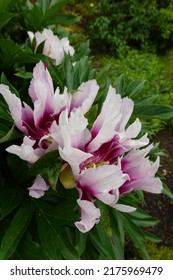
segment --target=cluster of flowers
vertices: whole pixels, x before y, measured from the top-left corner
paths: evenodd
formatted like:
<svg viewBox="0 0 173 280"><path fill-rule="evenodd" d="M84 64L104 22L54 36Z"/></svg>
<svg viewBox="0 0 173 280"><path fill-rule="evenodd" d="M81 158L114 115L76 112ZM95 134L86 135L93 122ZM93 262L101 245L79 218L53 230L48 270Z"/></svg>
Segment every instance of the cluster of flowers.
<svg viewBox="0 0 173 280"><path fill-rule="evenodd" d="M123 98L110 86L101 110L89 131L88 126L88 121L85 115L91 108L99 90L96 80L90 80L81 84L75 93L71 94L66 87L62 94L58 88L54 91L52 79L46 66L40 61L35 67L33 71L33 77L30 84L29 93L33 103L33 108L23 102L14 94L10 92L8 86L0 84L0 92L3 96L9 107L10 112L14 120L16 127L26 135L21 146L13 145L7 148L8 152L18 155L22 159L26 161L31 165L37 161L42 155L49 151L58 150L63 162L59 178L64 187L68 188L75 187L78 193L78 197L77 202L81 210L81 220L75 223L76 227L82 232L88 232L99 220L101 215L100 210L93 204L97 199L108 205L121 211L127 212L134 211L133 207L126 205L118 204L119 197L134 190L142 190L153 193L160 193L162 189L161 181L155 175L159 167L159 158L152 164L147 156L152 148L152 144L148 145L149 141L146 134L138 140L137 137L141 130L141 124L138 118L128 126L127 125L133 111L134 104L132 100L127 97ZM37 198L41 197L49 187L48 183L38 174L34 183L29 189L30 196ZM44 45L48 45L47 40Z"/></svg>

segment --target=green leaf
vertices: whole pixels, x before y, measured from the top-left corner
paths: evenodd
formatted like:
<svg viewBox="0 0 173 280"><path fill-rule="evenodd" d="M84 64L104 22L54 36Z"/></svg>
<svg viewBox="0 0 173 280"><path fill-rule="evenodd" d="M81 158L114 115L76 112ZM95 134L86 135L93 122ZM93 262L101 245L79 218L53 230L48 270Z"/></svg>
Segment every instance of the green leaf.
<svg viewBox="0 0 173 280"><path fill-rule="evenodd" d="M143 106L144 105L153 103L153 101L154 101L160 96L158 95L154 94L156 95L146 96L145 96L139 99L135 100L135 105Z"/></svg>
<svg viewBox="0 0 173 280"><path fill-rule="evenodd" d="M56 187L58 179L62 164L62 160L59 155L59 152L57 151L50 151L37 160L33 165L30 170L30 174L34 176L39 174L44 177L44 179L48 181L54 190Z"/></svg>
<svg viewBox="0 0 173 280"><path fill-rule="evenodd" d="M1 220L12 212L20 203L23 197L23 193L24 194L22 190L17 188L4 188L0 195L0 220Z"/></svg>
<svg viewBox="0 0 173 280"><path fill-rule="evenodd" d="M2 138L8 133L9 129L5 124L1 123L0 124L0 140Z"/></svg>
<svg viewBox="0 0 173 280"><path fill-rule="evenodd" d="M0 258L1 260L5 260L9 259L14 252L17 246L29 224L32 214L32 206L31 201L27 200L25 200L23 204L19 209L15 215L8 228L2 240L0 250Z"/></svg>
<svg viewBox="0 0 173 280"><path fill-rule="evenodd" d="M11 13L5 12L0 12L0 29L5 25L12 19L13 15Z"/></svg>
<svg viewBox="0 0 173 280"><path fill-rule="evenodd" d="M99 85L103 87L105 87L105 86L110 84L109 81L108 76L105 74L108 73L112 65L112 62L110 62L106 64L107 65L100 70L102 71L99 71L96 77L96 79Z"/></svg>
<svg viewBox="0 0 173 280"><path fill-rule="evenodd" d="M89 46L89 40L86 41L86 42L78 44L75 48L75 52L73 56L73 61L75 61L75 62L80 60L82 57L87 56L88 56L90 51Z"/></svg>
<svg viewBox="0 0 173 280"><path fill-rule="evenodd" d="M80 19L80 18L74 15L68 14L61 14L59 15L58 15L47 21L47 25L57 24L62 25L70 25L75 23L79 21Z"/></svg>
<svg viewBox="0 0 173 280"><path fill-rule="evenodd" d="M87 238L88 237L87 234L84 234L77 229L76 230L76 234L75 247L79 255L80 256L81 256L85 249L86 248Z"/></svg>
<svg viewBox="0 0 173 280"><path fill-rule="evenodd" d="M148 105L150 104L146 105L140 106L135 106L134 112L133 114L140 117L140 116L149 117L153 117L163 119L165 119L173 117L173 107L165 105L155 104Z"/></svg>
<svg viewBox="0 0 173 280"><path fill-rule="evenodd" d="M172 201L173 199L173 194L169 188L168 189L168 185L167 187L164 183L163 186L163 194L170 198Z"/></svg>
<svg viewBox="0 0 173 280"><path fill-rule="evenodd" d="M125 95L131 98L133 98L143 89L145 82L144 80L134 80L136 81L132 81L127 87L127 91L126 89Z"/></svg>
<svg viewBox="0 0 173 280"><path fill-rule="evenodd" d="M47 56L46 56L42 54L33 53L25 52L24 51L22 52L17 54L15 58L14 62L19 63L27 63L29 64L34 63L38 63L41 59L42 61L43 62L48 63L52 61L52 59Z"/></svg>
<svg viewBox="0 0 173 280"><path fill-rule="evenodd" d="M0 124L4 126L5 130L2 129L2 131L6 132L2 134L4 135L3 136L8 132L10 128L13 124L14 121L13 120L10 114L8 113L7 104L4 104L6 103L0 100L0 118L3 119L3 124Z"/></svg>
<svg viewBox="0 0 173 280"><path fill-rule="evenodd" d="M4 73L2 73L1 78L1 83L7 85L12 93L13 93L18 97L20 98L19 92L13 87L6 77Z"/></svg>
<svg viewBox="0 0 173 280"><path fill-rule="evenodd" d="M48 9L44 15L43 20L42 18L42 22L44 25L45 26L49 25L47 23L47 21L52 19L57 12L59 10L66 4L70 1L68 0L59 0L58 3L55 4Z"/></svg>
<svg viewBox="0 0 173 280"><path fill-rule="evenodd" d="M11 177L10 179L12 180L13 184L20 185L24 185L24 186L28 185L29 178L28 171L28 165L26 161L24 161L17 156L9 153L8 155L7 153L7 164L9 169L11 173Z"/></svg>
<svg viewBox="0 0 173 280"><path fill-rule="evenodd" d="M146 241L155 242L153 243L158 243L162 241L159 237L155 236L155 235L145 231L143 231L144 238Z"/></svg>
<svg viewBox="0 0 173 280"><path fill-rule="evenodd" d="M117 214L121 220L123 224L124 228L129 235L133 242L135 246L141 253L144 259L149 259L149 255L143 243L145 239L144 236L143 232L130 218L129 220L129 215L124 213L121 213L117 211Z"/></svg>
<svg viewBox="0 0 173 280"><path fill-rule="evenodd" d="M38 6L42 9L43 13L44 14L45 14L48 8L49 4L50 1L48 0L39 0L38 2Z"/></svg>
<svg viewBox="0 0 173 280"><path fill-rule="evenodd" d="M49 260L55 260L62 259L61 254L61 240L59 236L49 222L49 221L46 220L43 215L39 214L41 215L37 216L37 221L38 231L42 247L44 253Z"/></svg>
<svg viewBox="0 0 173 280"><path fill-rule="evenodd" d="M59 222L59 217L58 219L59 214L61 215L65 214L65 206L60 209L56 209L57 204L55 207L54 207L49 204L47 204L48 208L42 205L44 204L37 203L38 212L37 217L37 222L40 240L43 247L49 259L60 259L62 253L62 256L66 259L79 259L79 256L75 247L69 239L68 235L67 234L65 226L62 226ZM47 209L51 210L47 212ZM53 211L53 207L55 211Z"/></svg>
<svg viewBox="0 0 173 280"><path fill-rule="evenodd" d="M96 119L98 110L98 106L97 104L93 106L92 106L90 110L85 114L87 115L85 115L88 120L88 128L91 129L93 124Z"/></svg>
<svg viewBox="0 0 173 280"><path fill-rule="evenodd" d="M31 79L33 77L33 73L31 72L27 72L21 69L20 68L16 74L15 72L15 76L25 79Z"/></svg>
<svg viewBox="0 0 173 280"><path fill-rule="evenodd" d="M142 209L137 209L137 210L128 214L129 215L131 220L138 226L143 227L148 227L156 225L159 221L159 219L153 217L144 212Z"/></svg>
<svg viewBox="0 0 173 280"><path fill-rule="evenodd" d="M20 256L20 259L23 260L42 260L46 259L44 254L42 250L42 248L40 244L33 240L31 235L27 230L26 232L22 238L19 244L18 245L16 252L17 256Z"/></svg>
<svg viewBox="0 0 173 280"><path fill-rule="evenodd" d="M1 138L0 139L0 144L5 142L13 140L21 137L22 135L16 131L15 127L13 125L12 128Z"/></svg>
<svg viewBox="0 0 173 280"><path fill-rule="evenodd" d="M84 56L86 57L82 57L78 62L77 61L74 67L73 69L72 67L72 71L74 71L71 73L73 77L73 89L77 89L81 83L87 81L88 79L89 74L90 70L90 63L88 57Z"/></svg>
<svg viewBox="0 0 173 280"><path fill-rule="evenodd" d="M54 203L48 201L38 200L34 200L35 203L37 207L52 223L56 223L57 225L62 227L67 225L72 227L74 226L74 222L79 218L76 212L77 208L76 199L76 194L74 199L73 192L74 190L65 190L66 195L67 193L67 198L65 197L58 197L58 193L57 191L57 196L55 201L54 202ZM69 196L71 193L71 197L68 198L68 194Z"/></svg>
<svg viewBox="0 0 173 280"><path fill-rule="evenodd" d="M88 235L89 237L89 242L93 245L91 246L97 250L99 255L102 255L104 259L106 259L110 260L115 259L115 256L112 256L110 250L109 245L110 247L110 240L103 230L101 226L98 224L90 231ZM104 243L104 247L103 245Z"/></svg>
<svg viewBox="0 0 173 280"><path fill-rule="evenodd" d="M43 17L43 10L38 6L34 6L31 10L27 11L26 16L25 14L25 19L28 30L35 31L35 32L39 30L40 29L41 29Z"/></svg>
<svg viewBox="0 0 173 280"><path fill-rule="evenodd" d="M120 95L124 96L126 87L125 79L123 74L122 74L115 80L114 85L117 91L117 93L122 94Z"/></svg>
<svg viewBox="0 0 173 280"><path fill-rule="evenodd" d="M21 50L19 46L13 41L9 39L1 39L0 42L0 52L1 68L9 68L13 66L15 59L17 54L20 55L22 51Z"/></svg>
<svg viewBox="0 0 173 280"><path fill-rule="evenodd" d="M73 88L73 68L72 63L68 55L65 55L64 63L63 68L64 75L66 79L66 85L69 90L72 90Z"/></svg>
<svg viewBox="0 0 173 280"><path fill-rule="evenodd" d="M3 1L5 0L0 0L0 12L2 12L9 11L14 5L18 4L19 0L14 0L16 1L12 0L7 0Z"/></svg>

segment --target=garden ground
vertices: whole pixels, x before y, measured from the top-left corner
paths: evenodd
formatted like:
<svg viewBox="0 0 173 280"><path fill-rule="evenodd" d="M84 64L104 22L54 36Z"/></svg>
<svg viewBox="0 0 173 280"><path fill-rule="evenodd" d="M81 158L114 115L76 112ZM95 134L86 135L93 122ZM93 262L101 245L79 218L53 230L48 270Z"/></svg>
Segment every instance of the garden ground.
<svg viewBox="0 0 173 280"><path fill-rule="evenodd" d="M158 217L161 221L154 227L150 230L155 234L162 239L161 244L167 246L173 246L173 209L173 204L168 197L162 194L159 197L151 194L147 195L146 193L147 212L151 214L154 217ZM173 193L173 128L166 128L159 132L156 136L156 140L160 143L160 147L164 149L168 156L161 157L161 165L160 170L165 179L165 183L170 189Z"/></svg>

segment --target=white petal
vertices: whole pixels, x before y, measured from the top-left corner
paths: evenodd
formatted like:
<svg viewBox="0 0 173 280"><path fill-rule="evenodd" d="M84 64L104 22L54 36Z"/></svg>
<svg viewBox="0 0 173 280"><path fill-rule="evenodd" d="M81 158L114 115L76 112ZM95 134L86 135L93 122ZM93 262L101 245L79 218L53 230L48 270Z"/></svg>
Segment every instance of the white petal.
<svg viewBox="0 0 173 280"><path fill-rule="evenodd" d="M29 90L29 94L33 102L35 102L35 100L42 98L42 96L48 97L52 99L54 92L53 84L52 79L49 73L49 72L42 62L41 61L35 65L33 72L33 77L30 84Z"/></svg>
<svg viewBox="0 0 173 280"><path fill-rule="evenodd" d="M91 137L91 135L88 129L87 128L88 121L87 120L84 116L81 108L79 108L75 111L71 113L69 118L67 109L63 111L60 115L59 120L59 124L58 126L55 122L52 126L51 129L51 136L60 144L61 148L63 148L70 145L74 148L79 148L77 149L83 150L86 144L90 141Z"/></svg>
<svg viewBox="0 0 173 280"><path fill-rule="evenodd" d="M32 146L34 145L35 141L28 138L25 135L24 140L21 146L13 145L7 148L6 151L8 151L10 153L14 154L18 156L23 160L25 160L30 163L34 163L39 158L36 154L35 151Z"/></svg>
<svg viewBox="0 0 173 280"><path fill-rule="evenodd" d="M94 101L99 89L99 87L96 81L97 80L90 80L90 81L82 83L76 92L72 95L71 110L75 108L81 107L84 114L89 111Z"/></svg>
<svg viewBox="0 0 173 280"><path fill-rule="evenodd" d="M32 42L34 38L34 33L30 31L27 32L30 40Z"/></svg>
<svg viewBox="0 0 173 280"><path fill-rule="evenodd" d="M57 88L53 97L53 103L54 111L54 115L56 115L60 113L64 110L67 109L69 113L71 101L71 94L68 94L67 89L65 86L63 94L60 94L60 92L59 88Z"/></svg>
<svg viewBox="0 0 173 280"><path fill-rule="evenodd" d="M16 126L22 131L22 105L20 100L16 95L11 93L8 86L1 84L0 87L0 92L3 96L5 100L9 107L10 112L14 121Z"/></svg>
<svg viewBox="0 0 173 280"><path fill-rule="evenodd" d="M122 101L120 113L122 115L119 126L119 131L123 131L124 130L127 123L128 122L131 115L133 111L134 105L134 103L130 98L126 97L122 99Z"/></svg>
<svg viewBox="0 0 173 280"><path fill-rule="evenodd" d="M123 185L126 180L124 177L122 172L118 166L112 165L104 165L96 168L89 168L84 170L77 176L77 180L82 188L87 189L85 190L89 192L100 200L109 205L110 205L115 201L117 201L117 198L114 193L110 193L110 191L112 191L116 190L122 185Z"/></svg>
<svg viewBox="0 0 173 280"><path fill-rule="evenodd" d="M93 154L86 153L78 149L74 148L70 146L67 146L63 149L62 150L60 146L59 148L59 152L61 157L67 162L68 162L72 169L74 176L78 174L79 174L80 170L80 164L84 162L87 159L93 156L91 155Z"/></svg>
<svg viewBox="0 0 173 280"><path fill-rule="evenodd" d="M115 124L107 122L109 123L106 123L101 127L96 136L89 144L87 147L87 151L89 152L93 152L99 149L101 145L111 140L114 136L115 134L114 125Z"/></svg>
<svg viewBox="0 0 173 280"><path fill-rule="evenodd" d="M132 212L136 210L136 208L126 205L120 204L115 204L113 207L111 204L111 206L119 211L124 212L128 212L126 213L131 212Z"/></svg>

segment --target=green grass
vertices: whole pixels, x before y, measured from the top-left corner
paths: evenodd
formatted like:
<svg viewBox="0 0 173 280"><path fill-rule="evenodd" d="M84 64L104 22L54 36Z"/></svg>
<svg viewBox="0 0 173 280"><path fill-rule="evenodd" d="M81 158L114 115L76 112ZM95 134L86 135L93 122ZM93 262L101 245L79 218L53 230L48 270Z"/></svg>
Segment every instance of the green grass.
<svg viewBox="0 0 173 280"><path fill-rule="evenodd" d="M173 83L173 49L171 50L167 53L163 55L159 56L158 57L160 64L163 65L164 70L164 74L165 80L166 78L169 82Z"/></svg>

